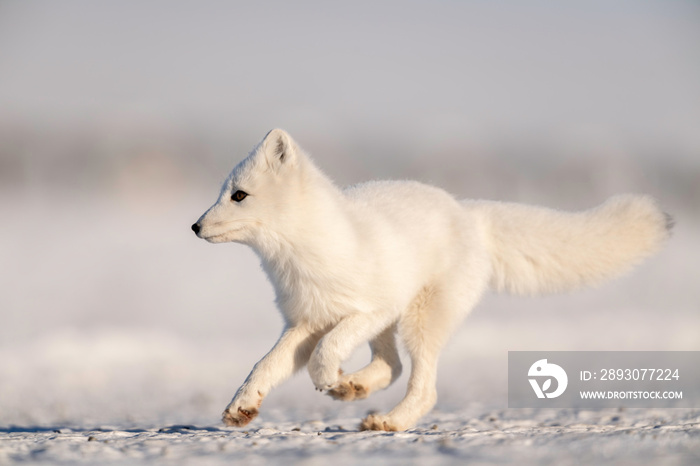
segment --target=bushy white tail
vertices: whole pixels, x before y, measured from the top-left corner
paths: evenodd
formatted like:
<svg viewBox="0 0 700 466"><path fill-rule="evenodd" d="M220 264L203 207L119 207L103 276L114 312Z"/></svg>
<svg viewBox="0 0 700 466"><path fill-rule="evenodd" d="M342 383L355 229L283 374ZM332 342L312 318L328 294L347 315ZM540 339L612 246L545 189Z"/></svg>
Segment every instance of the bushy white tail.
<svg viewBox="0 0 700 466"><path fill-rule="evenodd" d="M610 199L600 206L586 211L573 213L523 205L493 202L480 202L469 205L482 215L486 226L493 267L491 286L493 290L522 295L531 295L566 291L593 284L618 276L657 250L669 235L672 224L671 218L661 210L653 199L645 196L621 195Z"/></svg>

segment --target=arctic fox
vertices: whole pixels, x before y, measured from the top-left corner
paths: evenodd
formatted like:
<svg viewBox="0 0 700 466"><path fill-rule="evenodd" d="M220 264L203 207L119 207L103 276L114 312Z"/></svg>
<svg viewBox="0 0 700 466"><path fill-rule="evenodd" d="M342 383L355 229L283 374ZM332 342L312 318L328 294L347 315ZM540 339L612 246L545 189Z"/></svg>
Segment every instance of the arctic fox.
<svg viewBox="0 0 700 466"><path fill-rule="evenodd" d="M197 236L213 243L234 241L253 247L274 287L286 328L275 345L255 366L222 415L228 426L244 426L257 416L262 401L272 388L306 365L314 386L339 400L361 399L394 383L402 370L394 334L400 337L412 361L406 396L388 414L370 414L360 423L361 430L404 430L414 425L436 402L436 371L439 353L453 329L468 313L486 290L528 295L568 291L617 276L659 249L669 235L671 220L649 196L620 195L591 210L570 213L523 205L484 201L458 201L442 189L411 181L372 181L341 190L319 170L284 130L271 130L246 159L237 165L224 184L217 202L191 227ZM339 368L358 346L368 341L372 352L371 362L358 372L346 374Z"/></svg>

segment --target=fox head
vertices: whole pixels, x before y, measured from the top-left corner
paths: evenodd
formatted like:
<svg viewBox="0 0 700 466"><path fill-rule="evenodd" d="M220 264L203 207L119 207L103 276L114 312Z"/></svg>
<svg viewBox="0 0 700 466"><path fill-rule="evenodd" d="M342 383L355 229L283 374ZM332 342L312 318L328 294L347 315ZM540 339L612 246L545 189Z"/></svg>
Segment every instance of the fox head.
<svg viewBox="0 0 700 466"><path fill-rule="evenodd" d="M213 243L234 242L249 244L263 239L271 233L279 233L293 228L304 193L303 185L305 172L302 167L306 162L306 158L291 137L284 130L274 129L268 133L249 155L235 167L223 185L217 202L204 213L192 227L197 236Z"/></svg>

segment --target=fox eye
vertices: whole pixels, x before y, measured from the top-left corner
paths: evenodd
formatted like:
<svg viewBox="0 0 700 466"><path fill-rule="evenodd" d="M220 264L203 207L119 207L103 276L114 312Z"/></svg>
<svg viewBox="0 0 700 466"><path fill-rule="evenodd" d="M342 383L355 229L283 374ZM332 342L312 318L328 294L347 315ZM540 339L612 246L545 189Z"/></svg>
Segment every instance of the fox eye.
<svg viewBox="0 0 700 466"><path fill-rule="evenodd" d="M245 191L238 190L232 194L231 199L236 202L240 202L245 199L248 195Z"/></svg>

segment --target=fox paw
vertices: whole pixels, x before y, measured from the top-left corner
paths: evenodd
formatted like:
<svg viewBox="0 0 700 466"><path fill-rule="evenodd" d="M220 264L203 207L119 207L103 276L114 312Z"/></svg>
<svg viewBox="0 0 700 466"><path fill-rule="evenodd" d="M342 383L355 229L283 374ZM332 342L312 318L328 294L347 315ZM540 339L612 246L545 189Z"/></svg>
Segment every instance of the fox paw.
<svg viewBox="0 0 700 466"><path fill-rule="evenodd" d="M359 427L362 431L372 430L379 431L396 431L403 430L396 426L389 420L387 416L370 414L364 419L362 421Z"/></svg>
<svg viewBox="0 0 700 466"><path fill-rule="evenodd" d="M341 369L320 365L317 360L313 360L308 363L308 370L315 388L319 391L330 390L334 388L338 383L339 376L343 373Z"/></svg>
<svg viewBox="0 0 700 466"><path fill-rule="evenodd" d="M240 397L238 393L233 401L227 406L222 415L222 420L227 426L236 427L241 427L246 425L258 415L260 406L262 402L263 396L258 390L257 394L252 396L244 394Z"/></svg>
<svg viewBox="0 0 700 466"><path fill-rule="evenodd" d="M241 427L246 425L258 415L258 408L252 407L246 409L239 407L235 410L228 408L223 412L222 419L227 426L234 427Z"/></svg>
<svg viewBox="0 0 700 466"><path fill-rule="evenodd" d="M369 394L368 390L361 384L356 384L351 380L339 382L336 386L328 390L327 394L336 400L347 401L359 400L366 398Z"/></svg>

